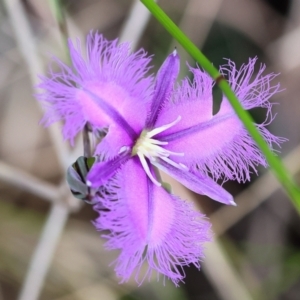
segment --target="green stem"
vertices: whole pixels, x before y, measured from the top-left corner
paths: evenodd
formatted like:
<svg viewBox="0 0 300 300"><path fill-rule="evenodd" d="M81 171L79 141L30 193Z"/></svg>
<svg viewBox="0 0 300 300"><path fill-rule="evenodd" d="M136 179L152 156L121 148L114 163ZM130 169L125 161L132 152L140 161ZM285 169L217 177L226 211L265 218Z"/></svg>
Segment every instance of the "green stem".
<svg viewBox="0 0 300 300"><path fill-rule="evenodd" d="M183 47L201 66L217 83L229 101L251 136L265 156L268 163L273 170L277 178L286 191L299 214L300 214L300 191L298 187L294 182L292 178L279 158L271 151L266 142L255 127L253 120L249 114L249 113L244 110L241 104L227 82L219 72L205 56L173 22L153 0L140 0L148 9L152 14L161 24Z"/></svg>
<svg viewBox="0 0 300 300"><path fill-rule="evenodd" d="M70 61L70 55L68 45L68 34L67 23L66 23L64 11L61 2L61 0L48 0L50 1L50 5L53 12L53 14L58 24L62 39L64 50L66 56L69 61Z"/></svg>

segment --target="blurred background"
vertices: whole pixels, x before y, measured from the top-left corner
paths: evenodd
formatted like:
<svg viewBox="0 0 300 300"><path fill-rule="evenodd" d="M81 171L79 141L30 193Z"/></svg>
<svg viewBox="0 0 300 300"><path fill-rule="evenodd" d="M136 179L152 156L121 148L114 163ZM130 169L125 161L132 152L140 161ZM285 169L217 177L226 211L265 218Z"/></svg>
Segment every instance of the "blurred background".
<svg viewBox="0 0 300 300"><path fill-rule="evenodd" d="M109 264L118 253L105 251L101 239L91 223L96 216L91 206L81 203L72 197L65 183L65 170L82 152L82 145L80 137L74 149L61 140L60 125L45 129L38 124L43 113L33 95L38 74L43 74L52 54L68 62L64 40L65 36L78 37L82 40L91 29L97 30L110 40L119 37L123 41L131 41L133 48L144 47L153 57L153 65L158 68L168 53L176 46L181 57L182 70L181 77L186 75L186 60L193 66L194 62L155 19L151 17L138 1L128 0L43 0L1 0L0 5L0 229L0 300L33 300L38 299L73 300L169 300L222 300L271 299L294 300L300 299L300 219L290 202L268 170L260 170L260 176L253 175L253 181L243 185L228 181L225 186L235 197L238 207L225 207L204 197L195 196L177 184L174 189L185 199L192 199L201 210L208 215L213 225L216 241L206 246L206 257L200 272L193 267L186 268L186 282L176 289L170 282L145 281L139 288L133 280L121 286ZM259 63L267 63L266 73L280 73L276 80L280 81L283 90L271 100L279 104L274 106L274 112L279 114L269 128L275 134L290 139L282 147L279 154L299 184L300 158L299 135L300 119L300 0L161 0L157 2L216 66L225 62L223 58L230 58L239 66L257 55ZM263 121L264 111L255 110L251 113L257 122ZM220 101L220 91L214 90L215 102Z"/></svg>

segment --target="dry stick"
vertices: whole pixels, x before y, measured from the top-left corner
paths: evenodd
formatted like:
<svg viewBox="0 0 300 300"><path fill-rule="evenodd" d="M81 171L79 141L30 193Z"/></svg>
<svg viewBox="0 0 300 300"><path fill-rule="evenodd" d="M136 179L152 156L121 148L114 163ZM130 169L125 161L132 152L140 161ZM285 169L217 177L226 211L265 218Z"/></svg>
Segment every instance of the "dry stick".
<svg viewBox="0 0 300 300"><path fill-rule="evenodd" d="M299 38L300 34L300 0L292 0L290 7L289 19L285 27L281 36L277 39L267 46L266 52L274 61L276 65L281 71L286 73L290 72L294 72L299 67L300 63Z"/></svg>
<svg viewBox="0 0 300 300"><path fill-rule="evenodd" d="M32 83L36 84L38 80L37 74L43 74L44 72L43 64L38 53L37 48L36 41L32 32L23 7L19 0L4 0L7 10L16 38L17 44L28 67ZM60 129L58 125L52 125L49 129L51 137L55 147L55 149L61 164L63 167L68 157L68 149L62 139Z"/></svg>
<svg viewBox="0 0 300 300"><path fill-rule="evenodd" d="M147 10L143 4L141 4L139 0L135 0L134 4L132 5L131 10L126 21L126 22L121 31L120 38L120 42L131 42L131 44L132 50L136 49L138 42L140 39L146 27L151 15L149 11ZM139 24L139 26L136 25Z"/></svg>
<svg viewBox="0 0 300 300"><path fill-rule="evenodd" d="M18 168L10 166L4 162L0 162L0 180L7 183L19 188L26 190L46 200L51 201L56 201L59 196L59 192L57 187L34 176Z"/></svg>
<svg viewBox="0 0 300 300"><path fill-rule="evenodd" d="M16 34L17 43L21 52L21 54L17 47L5 53L6 59L11 59L16 62L20 60L22 55L27 64L31 78L31 82L36 83L38 74L43 74L43 66L42 62L39 58L36 41L31 32L28 32L28 20L22 16L24 10L20 3L15 1L9 1L7 4L7 10L12 21L17 19L17 23L13 22L14 27ZM4 163L0 163L0 179L6 182L35 194L46 200L60 201L59 197L65 195L68 190L67 186L63 187L61 183L54 192L55 186L50 186L48 182L37 178L15 167L12 167ZM55 124L49 128L51 137L58 157L64 172L69 164L74 161L71 157L75 157L76 154L81 153L78 151L72 156L69 155L69 148L66 147L66 143L62 142L61 131L57 124ZM28 76L28 71L21 73L23 74L8 83L11 84L22 77ZM74 210L75 201L71 201L70 204ZM46 43L42 45L48 51L49 47ZM77 29L74 24L71 24L73 31ZM21 27L22 28L21 33L19 32ZM76 203L80 203L77 200Z"/></svg>
<svg viewBox="0 0 300 300"><path fill-rule="evenodd" d="M19 300L33 300L38 299L51 261L57 244L69 214L69 208L57 204L53 204L48 218L42 232L41 237L30 262L29 269L21 290ZM36 42L22 4L17 0L5 0L5 4L14 29L18 45L28 67L32 82L36 83L37 74L43 74L43 65L39 58L39 54L37 50ZM60 131L57 126L51 126L50 131L53 142L62 167L64 170L68 157L68 151L62 140Z"/></svg>
<svg viewBox="0 0 300 300"><path fill-rule="evenodd" d="M38 299L44 283L45 277L49 268L55 251L62 233L62 229L64 228L69 215L69 211L68 207L58 204L53 204L48 217L41 236L37 246L34 251L32 260L31 260L25 281L23 285L20 293L19 300L34 300Z"/></svg>
<svg viewBox="0 0 300 300"><path fill-rule="evenodd" d="M247 290L241 278L236 271L232 266L220 242L216 239L214 242L208 243L205 247L205 259L202 265L206 275L212 284L215 288L222 300L251 300L252 298L251 294Z"/></svg>

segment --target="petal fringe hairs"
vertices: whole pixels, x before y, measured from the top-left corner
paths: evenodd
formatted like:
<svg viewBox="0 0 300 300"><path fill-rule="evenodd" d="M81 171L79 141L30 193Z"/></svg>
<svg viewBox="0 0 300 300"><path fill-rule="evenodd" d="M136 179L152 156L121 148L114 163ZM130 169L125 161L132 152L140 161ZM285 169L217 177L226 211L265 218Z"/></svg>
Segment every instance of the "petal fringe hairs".
<svg viewBox="0 0 300 300"><path fill-rule="evenodd" d="M116 273L124 283L132 277L140 284L154 272L157 277L169 278L176 285L185 278L184 267L192 263L200 269L199 260L203 259L203 244L211 239L210 225L204 216L183 200L171 193L158 175L157 169L171 176L192 191L228 205L235 205L232 196L214 181L218 179L243 181L250 180L250 173L255 172L258 165L267 166L266 160L236 115L228 101L224 95L219 112L213 115L212 89L215 82L200 68L189 68L194 80L184 79L180 84L176 83L179 70L179 56L176 50L168 56L156 75L149 75L151 59L143 49L132 54L129 43L118 44L118 40L108 41L101 35L92 32L87 36L85 56L83 55L79 40L68 42L72 64L71 68L53 57L61 70L56 73L50 68L48 76L40 76L38 100L44 104L45 112L42 123L46 126L58 121L63 121L62 136L73 144L77 134L87 125L95 137L105 130L106 135L94 150L95 163L84 177L71 172L72 189L76 191L77 181L79 191L93 191L91 202L100 215L94 222L96 229L103 232L102 237L106 239L106 249L119 249L119 257L113 262ZM238 69L230 59L219 71L227 79L246 110L261 106L266 112L266 120L256 126L271 148L286 140L275 136L266 129L273 119L270 98L279 91L279 85L272 85L275 74L262 75L266 66L261 65L254 73L256 57ZM147 268L141 268L146 262ZM84 200L86 195L79 195Z"/></svg>

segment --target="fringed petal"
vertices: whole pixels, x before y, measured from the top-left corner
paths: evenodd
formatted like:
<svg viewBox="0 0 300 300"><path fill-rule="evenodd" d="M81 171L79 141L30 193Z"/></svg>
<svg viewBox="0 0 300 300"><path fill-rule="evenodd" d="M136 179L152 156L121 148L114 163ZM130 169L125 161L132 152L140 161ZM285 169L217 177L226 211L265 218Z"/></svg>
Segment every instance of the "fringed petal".
<svg viewBox="0 0 300 300"><path fill-rule="evenodd" d="M186 79L179 88L173 102L168 104L159 116L158 125L169 122L179 115L182 117L180 122L169 130L157 136L158 140L169 142L165 149L175 152L184 152L184 157L171 157L175 161L184 164L195 170L199 170L205 173L210 173L214 178L235 179L239 181L249 180L252 169L255 173L257 165L267 166L265 158L235 113L227 99L223 99L219 112L212 116L212 81L207 74L198 69L191 69L194 75L194 81L191 85ZM280 145L285 139L279 138L271 134L265 127L273 119L269 98L280 90L278 85L273 86L269 83L275 76L274 74L263 76L263 65L252 81L255 59L249 61L248 65L243 65L238 72L231 61L227 67L220 68L223 74L229 76L229 81L239 98L245 109L250 109L256 107L262 107L267 109L267 120L261 124L257 124L257 128L262 134L272 149L274 143Z"/></svg>
<svg viewBox="0 0 300 300"><path fill-rule="evenodd" d="M87 44L86 59L82 53L80 43L77 39L75 45L69 40L69 46L73 68L68 67L62 62L55 58L54 60L60 68L60 72L55 72L50 69L48 77L40 77L41 82L37 87L43 90L37 97L44 104L46 112L42 121L46 126L59 120L64 120L64 137L72 141L78 132L82 129L87 121L95 128L102 128L109 125L113 121L96 104L87 91L96 95L111 106L123 116L134 130L139 131L144 124L147 114L147 108L152 96L152 76L145 76L149 70L149 65L151 58L142 50L131 54L129 43L117 44L118 40L112 41L108 41L101 35L91 32L87 38Z"/></svg>
<svg viewBox="0 0 300 300"><path fill-rule="evenodd" d="M99 218L93 223L98 230L109 230L108 234L102 236L108 240L106 244L107 249L120 249L120 255L114 263L117 275L121 277L122 282L128 281L131 276L135 277L136 281L140 283L154 272L157 274L157 279L161 275L171 280L177 285L184 277L183 266L193 264L199 268L199 259L203 258L203 243L211 240L210 225L202 215L194 210L191 205L166 192L163 188L153 185L144 172L137 158L133 158L125 164L115 179L106 187L108 192L101 202L101 207L94 206L100 213ZM141 271L144 262L148 263L145 272Z"/></svg>
<svg viewBox="0 0 300 300"><path fill-rule="evenodd" d="M227 64L220 67L220 72L228 81L231 87L236 94L238 98L241 102L245 110L257 107L264 107L271 110L272 104L268 101L272 96L280 91L280 84L272 85L270 83L278 74L271 73L266 75L262 75L267 67L263 64L260 65L256 74L255 71L255 65L258 58L250 58L248 64L244 64L238 69L236 68L235 63L230 60L229 59ZM229 111L233 111L231 105L228 107Z"/></svg>
<svg viewBox="0 0 300 300"><path fill-rule="evenodd" d="M194 172L187 170L178 169L178 168L171 165L161 159L159 159L155 164L158 168L172 177L178 181L186 187L196 193L208 196L212 199L224 204L236 206L232 195L225 190L212 179L206 175L204 175L198 172Z"/></svg>
<svg viewBox="0 0 300 300"><path fill-rule="evenodd" d="M161 67L158 72L156 77L155 84L154 92L147 120L145 125L146 129L152 129L154 126L158 117L158 115L165 102L167 102L171 97L175 84L179 72L180 64L179 57L175 49L166 59Z"/></svg>

